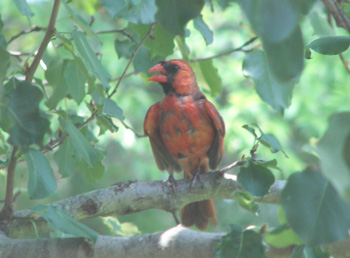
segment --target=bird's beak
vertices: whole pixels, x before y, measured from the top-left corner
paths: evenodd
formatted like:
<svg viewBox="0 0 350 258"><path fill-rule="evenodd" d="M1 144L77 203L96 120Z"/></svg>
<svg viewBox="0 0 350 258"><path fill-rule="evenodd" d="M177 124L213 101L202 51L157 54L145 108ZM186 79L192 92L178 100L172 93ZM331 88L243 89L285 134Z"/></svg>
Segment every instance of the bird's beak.
<svg viewBox="0 0 350 258"><path fill-rule="evenodd" d="M153 72L160 72L161 74L154 75L149 78L148 81L161 82L165 82L169 81L167 79L166 72L162 64L160 63L159 63L148 70L148 73Z"/></svg>

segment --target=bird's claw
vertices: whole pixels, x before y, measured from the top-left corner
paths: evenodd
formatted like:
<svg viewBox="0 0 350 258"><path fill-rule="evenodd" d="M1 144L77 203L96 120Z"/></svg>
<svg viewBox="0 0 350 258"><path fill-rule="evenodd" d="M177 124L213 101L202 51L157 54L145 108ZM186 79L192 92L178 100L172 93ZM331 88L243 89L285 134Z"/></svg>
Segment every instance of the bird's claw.
<svg viewBox="0 0 350 258"><path fill-rule="evenodd" d="M166 181L167 186L171 187L172 191L175 192L175 188L176 188L178 184L176 180L172 174L170 174L168 179Z"/></svg>

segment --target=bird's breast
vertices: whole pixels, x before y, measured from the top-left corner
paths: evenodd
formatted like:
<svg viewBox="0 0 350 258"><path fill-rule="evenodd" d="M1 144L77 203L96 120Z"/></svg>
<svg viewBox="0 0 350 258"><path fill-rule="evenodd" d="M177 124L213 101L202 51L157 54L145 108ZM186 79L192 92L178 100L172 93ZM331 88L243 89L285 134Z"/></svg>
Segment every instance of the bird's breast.
<svg viewBox="0 0 350 258"><path fill-rule="evenodd" d="M171 95L163 99L163 100L160 104L160 134L164 143L171 154L177 159L185 157L189 158L196 157L204 157L212 143L214 135L214 131L212 123L204 111L202 101L194 101L191 96L187 96L179 97L175 95Z"/></svg>

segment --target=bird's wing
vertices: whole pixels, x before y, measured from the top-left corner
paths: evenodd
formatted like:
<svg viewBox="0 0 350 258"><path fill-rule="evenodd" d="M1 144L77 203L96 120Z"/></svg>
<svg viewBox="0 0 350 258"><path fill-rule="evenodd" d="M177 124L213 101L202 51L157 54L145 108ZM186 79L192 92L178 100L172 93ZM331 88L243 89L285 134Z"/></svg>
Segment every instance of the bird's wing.
<svg viewBox="0 0 350 258"><path fill-rule="evenodd" d="M213 126L215 130L215 135L213 141L213 142L207 153L207 155L209 159L209 164L211 169L215 169L217 167L221 160L223 153L224 146L225 126L224 122L222 118L215 107L212 103L204 99L203 106L204 111L211 120L213 124Z"/></svg>
<svg viewBox="0 0 350 258"><path fill-rule="evenodd" d="M159 103L157 103L151 106L146 115L144 125L144 129L145 135L149 137L152 149L157 165L160 170L166 170L171 171L169 170L173 169L177 171L180 171L181 169L178 163L174 161L171 155L165 146L161 138L159 129L160 119L160 114Z"/></svg>

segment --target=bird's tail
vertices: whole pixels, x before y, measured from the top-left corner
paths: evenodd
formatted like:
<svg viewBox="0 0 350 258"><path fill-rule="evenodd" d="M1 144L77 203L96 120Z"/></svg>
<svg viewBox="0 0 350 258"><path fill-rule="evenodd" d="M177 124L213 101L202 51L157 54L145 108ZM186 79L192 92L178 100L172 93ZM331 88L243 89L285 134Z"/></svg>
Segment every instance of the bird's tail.
<svg viewBox="0 0 350 258"><path fill-rule="evenodd" d="M217 223L216 214L216 210L214 200L210 199L211 200L205 200L191 203L185 206L181 211L181 217L182 223L185 227L189 227L195 225L198 229L202 230L206 229L209 223L216 225ZM196 165L190 164L184 167L184 178L192 178L197 173L199 168L200 174L210 171L209 170L206 158L205 160L200 161L200 166L197 162L193 163Z"/></svg>

